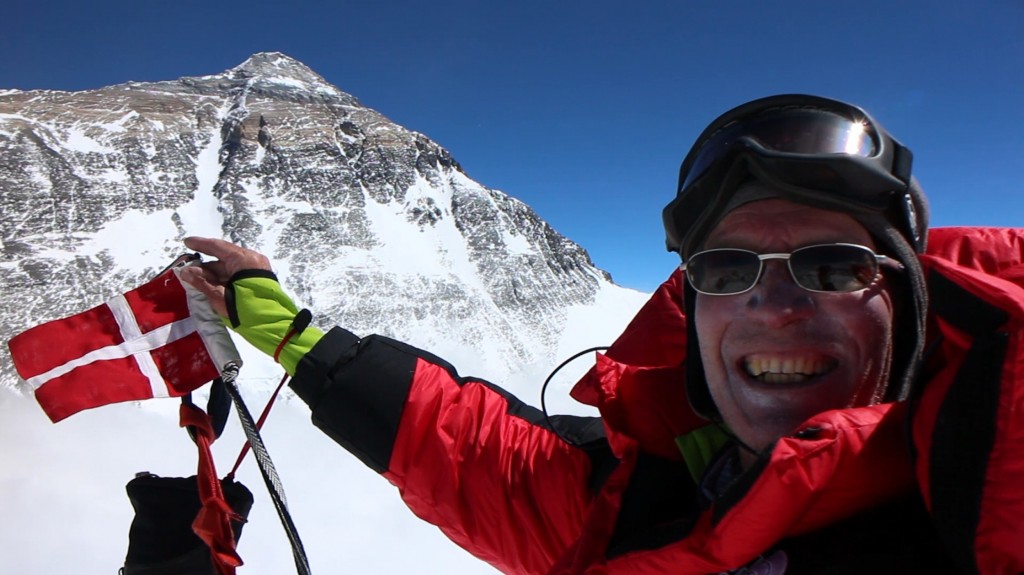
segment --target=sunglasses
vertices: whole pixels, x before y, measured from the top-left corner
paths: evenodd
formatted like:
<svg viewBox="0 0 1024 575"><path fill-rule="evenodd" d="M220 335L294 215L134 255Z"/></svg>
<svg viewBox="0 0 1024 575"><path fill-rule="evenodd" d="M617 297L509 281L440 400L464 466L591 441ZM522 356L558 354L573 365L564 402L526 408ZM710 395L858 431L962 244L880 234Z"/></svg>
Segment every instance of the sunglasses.
<svg viewBox="0 0 1024 575"><path fill-rule="evenodd" d="M827 293L844 293L857 291L869 287L879 275L880 265L902 270L904 266L892 258L875 253L867 247L855 244L835 243L808 246L786 253L759 254L748 250L732 248L711 249L696 253L679 267L686 273L689 284L698 292L707 295L737 295L753 289L763 274L766 260L784 260L795 283L807 291Z"/></svg>

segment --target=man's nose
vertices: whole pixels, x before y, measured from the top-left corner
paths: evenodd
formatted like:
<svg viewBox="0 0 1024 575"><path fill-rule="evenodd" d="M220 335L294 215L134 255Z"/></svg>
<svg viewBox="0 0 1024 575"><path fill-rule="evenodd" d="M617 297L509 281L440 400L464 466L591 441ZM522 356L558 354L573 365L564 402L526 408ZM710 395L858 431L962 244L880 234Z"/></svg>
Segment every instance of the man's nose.
<svg viewBox="0 0 1024 575"><path fill-rule="evenodd" d="M748 312L770 325L781 326L810 317L815 311L815 305L812 293L796 284L785 261L771 260L764 262L765 268L756 286L748 292L746 305Z"/></svg>

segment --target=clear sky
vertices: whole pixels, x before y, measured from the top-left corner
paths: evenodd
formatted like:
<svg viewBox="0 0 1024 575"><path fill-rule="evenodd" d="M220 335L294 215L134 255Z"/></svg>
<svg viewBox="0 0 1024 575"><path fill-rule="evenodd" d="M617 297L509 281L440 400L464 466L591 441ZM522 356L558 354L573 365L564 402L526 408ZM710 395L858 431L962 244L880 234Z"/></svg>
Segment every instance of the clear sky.
<svg viewBox="0 0 1024 575"><path fill-rule="evenodd" d="M664 252L659 210L674 194L678 164L700 130L718 114L739 103L776 92L809 92L851 101L866 108L915 153L915 172L931 199L933 225L1024 225L1024 186L1017 180L1024 171L1024 0L866 0L862 1L728 0L446 0L160 1L144 0L93 2L44 0L6 0L0 22L0 88L81 90L130 81L151 81L222 72L260 51L281 51L309 65L330 82L409 129L420 131L450 150L471 177L529 203L558 230L589 250L596 263L624 285L650 291L670 273L677 260Z"/></svg>

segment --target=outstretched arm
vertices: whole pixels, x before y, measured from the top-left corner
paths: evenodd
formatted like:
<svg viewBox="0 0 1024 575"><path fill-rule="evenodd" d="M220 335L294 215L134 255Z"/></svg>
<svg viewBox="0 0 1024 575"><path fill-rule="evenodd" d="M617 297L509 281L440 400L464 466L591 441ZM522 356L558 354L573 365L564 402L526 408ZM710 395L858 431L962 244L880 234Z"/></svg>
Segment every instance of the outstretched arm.
<svg viewBox="0 0 1024 575"><path fill-rule="evenodd" d="M574 438L571 446L550 428L541 413L494 385L478 379L461 377L451 365L422 350L379 336L359 337L337 326L326 335L311 326L284 344L280 362L293 377L291 388L311 407L313 424L399 488L405 502L420 517L436 525L455 542L506 572L545 573L578 537L601 474L615 465L598 418L556 417L563 435ZM187 247L218 259L183 271L183 279L200 290L237 333L270 355L287 335L298 310L277 282L267 258L257 252L217 239L187 238Z"/></svg>

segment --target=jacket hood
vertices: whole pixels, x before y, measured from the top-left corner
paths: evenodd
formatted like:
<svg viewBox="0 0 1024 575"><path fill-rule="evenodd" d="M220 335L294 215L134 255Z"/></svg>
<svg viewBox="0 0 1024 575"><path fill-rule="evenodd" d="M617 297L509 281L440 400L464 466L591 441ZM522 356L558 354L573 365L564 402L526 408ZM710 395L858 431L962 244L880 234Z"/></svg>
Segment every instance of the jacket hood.
<svg viewBox="0 0 1024 575"><path fill-rule="evenodd" d="M598 354L596 363L573 388L571 395L579 402L599 408L613 449L618 455L627 443L637 442L644 451L666 458L675 459L681 458L674 439L709 423L693 410L686 395L685 374L687 321L682 305L682 271L676 270L655 292L605 354Z"/></svg>
<svg viewBox="0 0 1024 575"><path fill-rule="evenodd" d="M675 439L710 423L694 409L686 390L687 320L684 309L682 272L677 269L656 290L604 355L598 354L597 362L575 385L570 394L579 402L599 408L613 448L618 454L626 444L635 443L646 452L666 458L681 459ZM1024 231L1017 229L974 227L950 227L931 229L927 255L1024 285Z"/></svg>

